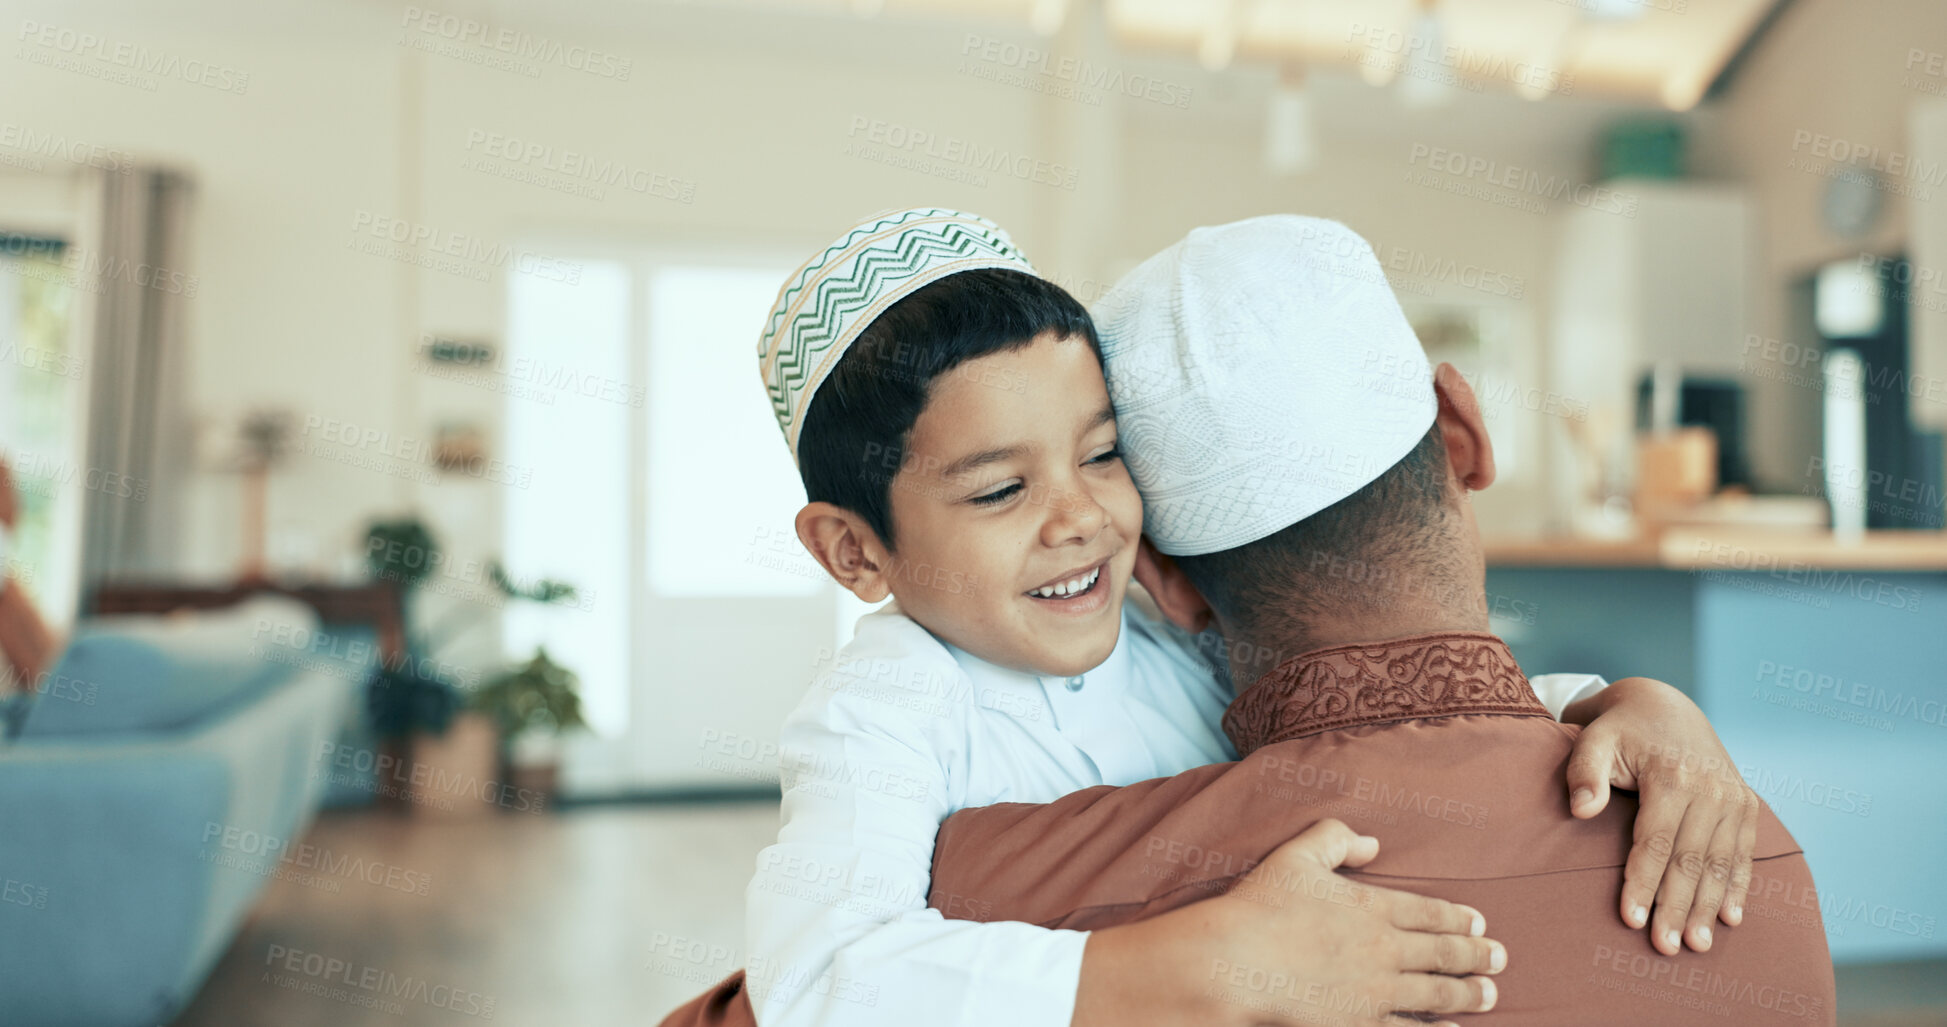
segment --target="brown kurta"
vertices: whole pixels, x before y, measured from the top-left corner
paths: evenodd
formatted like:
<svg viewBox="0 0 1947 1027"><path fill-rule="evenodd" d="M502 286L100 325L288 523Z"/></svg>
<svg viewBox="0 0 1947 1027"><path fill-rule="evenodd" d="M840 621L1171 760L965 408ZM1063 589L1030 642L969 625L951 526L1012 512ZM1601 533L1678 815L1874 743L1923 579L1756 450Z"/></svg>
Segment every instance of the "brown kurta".
<svg viewBox="0 0 1947 1027"><path fill-rule="evenodd" d="M1381 839L1379 858L1346 877L1474 906L1510 953L1496 1008L1482 1020L1499 1026L1833 1024L1835 985L1811 877L1800 849L1767 807L1761 811L1752 888L1741 927L1716 926L1713 951L1665 957L1620 921L1616 907L1636 809L1633 796L1619 793L1596 819L1577 821L1567 811L1563 772L1578 728L1556 723L1536 698L1502 641L1488 634L1444 633L1366 646L1335 647L1294 657L1240 695L1223 722L1242 759L1129 786L1090 788L1045 805L1004 804L959 812L945 822L937 839L931 905L946 910L982 909L988 918L1083 930L1126 924L1225 891L1280 844L1327 816ZM1224 1000L1270 1012L1333 1000L1256 967L1212 965L1210 989ZM669 1016L664 1027L754 1023L738 975Z"/></svg>

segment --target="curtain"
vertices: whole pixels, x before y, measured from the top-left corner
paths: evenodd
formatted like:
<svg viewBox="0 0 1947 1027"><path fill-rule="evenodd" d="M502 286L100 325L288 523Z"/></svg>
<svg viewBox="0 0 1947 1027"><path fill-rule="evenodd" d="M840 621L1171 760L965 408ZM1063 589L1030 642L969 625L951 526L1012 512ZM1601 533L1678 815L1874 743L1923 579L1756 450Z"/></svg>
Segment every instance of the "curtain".
<svg viewBox="0 0 1947 1027"><path fill-rule="evenodd" d="M86 248L79 256L81 286L94 292L89 365L91 374L84 448L87 478L82 507L81 581L85 593L105 580L165 577L175 569L172 556L180 535L181 487L189 471L190 435L183 404L184 344L182 329L184 306L201 285L186 268L187 219L192 183L186 174L166 169L137 167L98 172L94 229L76 241Z"/></svg>

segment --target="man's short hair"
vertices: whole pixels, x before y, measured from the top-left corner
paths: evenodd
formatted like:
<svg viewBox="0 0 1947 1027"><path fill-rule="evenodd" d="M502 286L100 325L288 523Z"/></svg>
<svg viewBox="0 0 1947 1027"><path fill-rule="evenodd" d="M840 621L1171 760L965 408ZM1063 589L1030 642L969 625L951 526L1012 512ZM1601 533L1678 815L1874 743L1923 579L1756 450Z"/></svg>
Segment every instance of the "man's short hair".
<svg viewBox="0 0 1947 1027"><path fill-rule="evenodd" d="M1444 556L1450 475L1441 431L1436 423L1405 457L1357 492L1323 510L1257 541L1211 554L1175 557L1175 562L1224 621L1246 637L1304 639L1307 623L1325 612L1379 610L1415 596L1444 596L1458 589L1464 579Z"/></svg>
<svg viewBox="0 0 1947 1027"><path fill-rule="evenodd" d="M933 381L970 360L1026 347L1044 333L1085 340L1100 361L1100 345L1087 310L1060 286L1024 272L989 267L961 272L922 287L886 309L854 341L810 402L799 442L799 466L809 502L830 502L860 515L889 547L894 542L889 485L903 462L910 433L927 402Z"/></svg>

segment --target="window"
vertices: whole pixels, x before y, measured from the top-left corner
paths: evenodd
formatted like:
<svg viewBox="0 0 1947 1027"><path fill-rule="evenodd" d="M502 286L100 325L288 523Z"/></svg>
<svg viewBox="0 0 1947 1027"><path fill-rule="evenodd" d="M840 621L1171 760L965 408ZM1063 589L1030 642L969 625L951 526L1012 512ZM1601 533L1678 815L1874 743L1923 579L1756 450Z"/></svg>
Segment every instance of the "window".
<svg viewBox="0 0 1947 1027"><path fill-rule="evenodd" d="M54 625L67 625L77 604L81 490L79 418L83 407L86 360L72 351L70 329L75 293L70 272L60 264L65 245L57 240L0 233L0 454L12 467L20 510L6 569Z"/></svg>
<svg viewBox="0 0 1947 1027"><path fill-rule="evenodd" d="M572 606L513 603L504 611L503 636L509 658L525 661L539 645L580 677L585 716L596 731L614 736L625 728L629 711L631 584L625 552L630 522L631 397L630 312L630 270L618 262L588 261L576 285L532 275L515 275L510 290L507 366L516 379L539 387L508 392L506 448L510 465L534 468L529 488L508 490L504 554L509 573L524 581L551 577L576 586L579 601ZM583 390L572 384L590 380L616 386Z"/></svg>
<svg viewBox="0 0 1947 1027"><path fill-rule="evenodd" d="M508 657L524 660L538 644L580 677L586 716L599 735L570 748L564 787L580 793L666 788L742 786L775 781L775 760L752 760L727 772L699 757L712 739L775 739L782 717L801 699L820 653L848 640L860 606L832 583L797 541L793 522L804 495L756 370L756 336L792 261L743 252L611 248L577 256L584 272L572 283L512 274L506 366L521 382L559 387L506 392L508 460L535 469L530 488L509 493L503 553L516 578L557 577L583 591L580 607L510 605L503 625Z"/></svg>
<svg viewBox="0 0 1947 1027"><path fill-rule="evenodd" d="M648 284L648 466L647 571L651 590L659 596L810 596L825 590L826 576L794 537L793 521L804 494L757 372L756 337L788 268L676 266L652 270Z"/></svg>

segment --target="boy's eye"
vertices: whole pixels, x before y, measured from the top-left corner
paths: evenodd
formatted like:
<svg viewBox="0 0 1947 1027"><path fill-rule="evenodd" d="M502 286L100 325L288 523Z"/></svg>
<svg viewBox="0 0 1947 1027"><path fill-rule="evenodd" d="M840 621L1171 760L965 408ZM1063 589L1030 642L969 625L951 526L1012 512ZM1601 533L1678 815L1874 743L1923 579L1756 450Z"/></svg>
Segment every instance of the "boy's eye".
<svg viewBox="0 0 1947 1027"><path fill-rule="evenodd" d="M1020 490L1021 486L1019 482L1014 482L992 492L973 497L968 501L977 505L993 505L1004 501Z"/></svg>
<svg viewBox="0 0 1947 1027"><path fill-rule="evenodd" d="M1091 458L1088 462L1094 464L1105 464L1113 462L1121 458L1119 447L1112 447L1106 451Z"/></svg>

